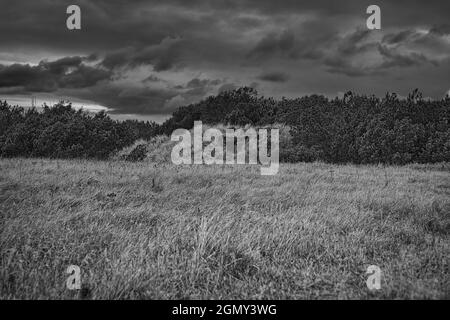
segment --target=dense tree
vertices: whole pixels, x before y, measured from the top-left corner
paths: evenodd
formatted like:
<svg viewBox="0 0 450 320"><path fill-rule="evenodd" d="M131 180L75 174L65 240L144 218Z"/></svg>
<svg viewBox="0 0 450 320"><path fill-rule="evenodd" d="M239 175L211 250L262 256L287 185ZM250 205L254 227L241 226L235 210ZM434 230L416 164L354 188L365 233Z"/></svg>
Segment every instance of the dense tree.
<svg viewBox="0 0 450 320"><path fill-rule="evenodd" d="M379 163L396 164L450 161L450 98L435 100L424 100L419 90L414 90L406 99L399 99L396 94L387 94L382 98L360 95L348 92L341 98L329 99L318 94L294 99L283 98L279 101L259 96L255 89L244 87L209 97L195 104L181 107L162 125L134 120L120 122L111 120L104 111L93 115L80 110L74 110L70 104L60 103L52 107L45 106L41 113L33 109L25 111L21 108L10 106L0 101L0 156L19 156L107 158L111 153L128 145L140 138L148 140L158 134L170 135L174 130L180 128L191 129L196 119L211 125L222 123L234 126L252 125L258 127L276 124L281 124L290 128L290 138L280 145L280 160L290 162L319 160L334 163Z"/></svg>
<svg viewBox="0 0 450 320"><path fill-rule="evenodd" d="M22 108L12 107L5 102L0 102L0 121L1 125L0 134L0 155L5 157L26 156L60 158L92 158L105 159L112 153L132 143L139 138L149 138L154 136L157 127L156 123L129 121L121 122L112 120L104 111L94 114L81 110L75 110L70 103L59 103L51 107L45 105L41 113L32 108L26 111Z"/></svg>
<svg viewBox="0 0 450 320"><path fill-rule="evenodd" d="M176 128L192 128L194 121L199 120L209 124L223 123L242 126L248 124L257 126L280 123L291 127L292 142L280 146L282 160L291 162L320 160L333 163L381 163L402 164L412 162L426 162L449 161L450 97L435 101L425 100L419 91L415 90L405 99L399 99L396 94L388 94L382 99L372 96L356 95L349 91L343 97L330 100L324 96L314 95L293 99L284 98L279 101L269 98L259 97L253 88L241 88L230 92L226 92L177 110L169 120L160 127L160 133L170 134Z"/></svg>

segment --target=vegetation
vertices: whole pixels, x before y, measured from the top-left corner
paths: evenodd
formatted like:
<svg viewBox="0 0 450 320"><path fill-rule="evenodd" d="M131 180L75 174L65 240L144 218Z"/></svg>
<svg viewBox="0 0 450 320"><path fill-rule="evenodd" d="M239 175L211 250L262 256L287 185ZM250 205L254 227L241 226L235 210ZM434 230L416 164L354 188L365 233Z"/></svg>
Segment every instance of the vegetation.
<svg viewBox="0 0 450 320"><path fill-rule="evenodd" d="M72 108L71 104L62 102L52 107L44 106L43 111L39 112L35 109L24 110L23 108L10 106L5 102L0 102L0 156L7 157L15 157L19 156L30 157L71 158L87 158L106 159L113 153L131 144L139 138L152 138L156 129L156 123L142 122L129 120L122 122L112 120L104 111L94 114Z"/></svg>
<svg viewBox="0 0 450 320"><path fill-rule="evenodd" d="M404 100L388 94L384 99L346 94L343 99L314 96L279 101L258 96L253 89L240 88L179 109L163 125L134 121L113 121L103 112L92 114L72 108L70 104L60 103L41 112L0 104L0 254L0 298L169 298L292 299L315 298L449 298L450 166L449 98L438 101L426 101L416 91ZM285 162L314 162L307 164L281 164L279 175L262 177L257 166L171 166L170 156L173 144L167 136L176 128L191 129L195 120L202 120L205 127L272 127L280 128L280 157ZM83 290L70 292L65 286L67 267L73 264L81 266ZM367 265L378 265L382 271L382 290L370 292L365 285ZM366 165L371 163L404 164L411 162L443 162L439 164L417 164L400 167ZM61 160L44 160L43 157L111 159L115 161ZM323 163L357 163L353 166Z"/></svg>
<svg viewBox="0 0 450 320"><path fill-rule="evenodd" d="M169 164L153 165L147 162L23 159L0 159L0 299L62 298L125 299L148 298L187 299L207 298L254 299L352 298L449 299L450 168L446 165L413 165L400 167L364 166L339 166L320 163L300 164L282 164L278 176L261 176L257 166L198 166L176 167ZM80 266L83 291L71 291L66 288L67 267L73 264ZM369 291L366 286L368 265L377 265L382 269L381 291Z"/></svg>
<svg viewBox="0 0 450 320"><path fill-rule="evenodd" d="M349 92L342 98L329 99L315 95L277 101L271 98L260 97L254 89L245 87L236 90L224 92L191 105L179 108L162 126L155 123L132 121L113 121L103 111L94 115L72 108L70 104L60 103L52 107L45 106L42 114L33 109L25 112L22 108L12 107L5 102L0 102L0 156L7 157L93 158L105 159L139 139L149 140L158 135L169 135L177 128L192 129L195 119L210 125L224 124L235 126L282 126L290 128L288 142L280 145L281 161L287 162L312 161L322 161L330 163L385 164L429 163L450 161L450 97L437 101L425 100L416 89L407 99L400 99L394 94L388 94L382 99L371 96L358 96ZM131 160L144 159L143 154L136 155Z"/></svg>
<svg viewBox="0 0 450 320"><path fill-rule="evenodd" d="M233 125L243 125L248 124L257 126L281 123L291 128L292 143L281 145L281 160L286 162L313 161L321 160L330 163L349 163L364 164L368 163L403 164L415 162L420 163L430 163L450 161L450 100L449 96L439 101L424 100L421 94L416 90L405 99L400 99L394 94L388 94L382 99L371 96L359 96L349 92L342 98L329 99L323 96L313 95L295 99L283 99L279 101L269 98L259 97L253 88L241 88L236 90L222 93L215 97L210 97L200 102L179 109L161 127L161 133L169 134L176 128L192 128L194 120L201 120L208 124L227 123Z"/></svg>
<svg viewBox="0 0 450 320"><path fill-rule="evenodd" d="M382 99L371 96L359 96L349 92L342 98L329 99L323 96L313 95L295 99L276 100L259 96L254 89L246 87L221 93L175 111L170 119L161 125L154 123L134 121L113 121L103 112L94 115L73 109L70 104L60 103L52 107L44 107L42 114L33 109L26 111L20 108L8 106L6 102L0 103L0 156L9 157L94 158L105 159L139 139L149 140L158 135L169 135L177 128L191 129L195 120L211 125L224 124L231 126L282 126L290 128L288 142L280 145L281 161L287 162L312 161L322 161L330 163L385 164L429 163L450 161L450 97L435 101L423 99L421 94L416 90L405 99L400 99L394 94L388 94ZM131 159L144 159L143 154L137 155Z"/></svg>

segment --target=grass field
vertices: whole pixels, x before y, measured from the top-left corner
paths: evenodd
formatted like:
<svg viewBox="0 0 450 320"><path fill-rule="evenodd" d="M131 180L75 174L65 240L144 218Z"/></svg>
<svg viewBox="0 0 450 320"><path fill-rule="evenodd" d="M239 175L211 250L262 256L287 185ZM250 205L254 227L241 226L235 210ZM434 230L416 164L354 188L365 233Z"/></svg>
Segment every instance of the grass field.
<svg viewBox="0 0 450 320"><path fill-rule="evenodd" d="M259 167L245 166L158 166L147 163L46 160L36 159L2 159L0 163L0 208L1 214L0 299L88 298L99 299L197 299L201 298L232 299L306 299L450 298L449 260L450 256L450 169L448 165L392 167L370 166L336 166L318 163L308 164L282 165L277 176L260 176ZM72 264L80 266L83 290L75 291L66 289L66 268ZM382 271L381 290L370 291L366 285L368 265L378 265Z"/></svg>

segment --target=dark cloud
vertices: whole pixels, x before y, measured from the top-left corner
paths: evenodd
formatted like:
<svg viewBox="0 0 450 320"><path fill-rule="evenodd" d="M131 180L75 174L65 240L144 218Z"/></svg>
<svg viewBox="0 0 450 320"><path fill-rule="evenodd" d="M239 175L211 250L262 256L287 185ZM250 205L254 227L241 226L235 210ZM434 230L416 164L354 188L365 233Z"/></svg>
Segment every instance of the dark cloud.
<svg viewBox="0 0 450 320"><path fill-rule="evenodd" d="M113 82L102 82L92 87L75 90L73 89L61 89L56 92L65 97L75 96L86 101L94 101L99 104L111 108L110 113L135 114L150 114L166 113L171 113L174 109L169 108L165 111L165 106L167 101L178 95L178 91L164 88L153 88L142 85L138 86L133 83Z"/></svg>
<svg viewBox="0 0 450 320"><path fill-rule="evenodd" d="M362 92L383 94L387 91L398 91L420 86L425 95L438 97L448 90L448 75L450 71L450 45L448 17L450 2L434 0L381 0L377 2L382 11L382 31L370 31L366 29L366 7L373 3L368 0L352 0L337 2L326 0L305 1L297 0L138 0L134 1L112 0L77 0L82 12L82 30L70 31L65 27L66 7L74 2L67 0L56 1L50 0L34 1L16 0L3 2L0 14L0 97L27 92L48 92L90 100L124 113L166 113L183 104L194 102L208 95L251 83L256 79L262 80L258 88L262 93L278 96L295 96L301 93L321 93L334 95L338 92L357 88Z"/></svg>
<svg viewBox="0 0 450 320"><path fill-rule="evenodd" d="M363 57L371 53L376 50L376 43L370 38L371 34L369 30L357 29L357 30L336 39L329 43L330 49L324 53L323 63L328 67L327 70L331 73L343 74L350 77L355 77L364 76L370 74L378 74L381 72L375 66L366 64L367 60L365 59L356 59L359 57Z"/></svg>
<svg viewBox="0 0 450 320"><path fill-rule="evenodd" d="M195 78L191 80L186 84L186 88L196 88L208 86L213 86L218 85L222 82L220 80L216 79L217 80L203 79Z"/></svg>
<svg viewBox="0 0 450 320"><path fill-rule="evenodd" d="M443 24L441 25L435 26L430 29L430 33L435 34L441 36L446 36L450 35L450 24Z"/></svg>
<svg viewBox="0 0 450 320"><path fill-rule="evenodd" d="M292 31L286 30L279 34L272 33L264 36L248 54L248 58L255 58L259 59L269 57L276 54L287 54L292 53L293 47L294 49L295 37Z"/></svg>
<svg viewBox="0 0 450 320"><path fill-rule="evenodd" d="M146 82L159 82L163 81L163 80L152 74L152 75L149 76L143 80L141 81L145 83Z"/></svg>
<svg viewBox="0 0 450 320"><path fill-rule="evenodd" d="M179 55L179 39L165 38L159 44L143 47L135 48L137 47L131 47L120 49L114 52L108 53L106 55L101 63L105 67L111 69L122 67L132 68L141 65L152 65L156 72L168 70L174 66L175 61Z"/></svg>
<svg viewBox="0 0 450 320"><path fill-rule="evenodd" d="M216 86L220 85L223 81L216 79L217 80L204 79L194 78L188 82L184 88L188 90L184 90L184 95L187 96L191 96L204 97L208 92L212 92L215 91Z"/></svg>
<svg viewBox="0 0 450 320"><path fill-rule="evenodd" d="M386 34L383 38L382 41L383 44L392 45L422 44L429 46L434 46L437 44L447 43L445 44L450 45L450 42L445 39L450 33L450 26L446 25L443 25L438 27L435 26L428 30L412 29Z"/></svg>
<svg viewBox="0 0 450 320"><path fill-rule="evenodd" d="M448 53L446 58L442 59L441 54L441 48L446 46L450 50L450 41L447 45L442 39L439 39L429 31L417 30L404 30L384 35L380 40L373 37L371 31L359 29L338 41L335 49L330 51L323 62L329 67L328 71L332 73L340 73L352 77L388 75L388 69L399 68L409 68L421 66L438 66L444 60L450 57Z"/></svg>
<svg viewBox="0 0 450 320"><path fill-rule="evenodd" d="M339 54L344 55L351 55L359 53L364 51L369 48L363 41L367 39L370 36L371 32L370 30L363 29L359 29L343 38L338 42L338 48Z"/></svg>
<svg viewBox="0 0 450 320"><path fill-rule="evenodd" d="M278 82L282 83L287 81L289 78L290 77L286 74L282 72L271 72L267 73L264 73L259 76L258 75L258 79L265 81L272 82Z"/></svg>
<svg viewBox="0 0 450 320"><path fill-rule="evenodd" d="M83 88L93 86L99 81L111 78L111 72L98 68L91 67L83 64L84 57L67 57L52 62L42 61L37 66L32 66L28 64L24 64L0 65L0 88L16 87L21 87L24 91L45 92L50 92L55 91L60 88Z"/></svg>
<svg viewBox="0 0 450 320"><path fill-rule="evenodd" d="M384 36L382 40L383 43L392 44L397 44L407 42L414 38L418 36L418 33L414 30L405 30L400 32L394 33L390 33Z"/></svg>
<svg viewBox="0 0 450 320"><path fill-rule="evenodd" d="M13 94L11 95L21 94L25 92L27 92L26 91L25 87L21 86L9 86L7 87L0 87L0 94Z"/></svg>
<svg viewBox="0 0 450 320"><path fill-rule="evenodd" d="M382 45L379 45L378 48L379 53L386 59L380 66L380 68L405 67L416 66L421 65L427 63L437 66L439 62L431 60L424 55L419 53L414 52L407 54L402 54L397 52Z"/></svg>

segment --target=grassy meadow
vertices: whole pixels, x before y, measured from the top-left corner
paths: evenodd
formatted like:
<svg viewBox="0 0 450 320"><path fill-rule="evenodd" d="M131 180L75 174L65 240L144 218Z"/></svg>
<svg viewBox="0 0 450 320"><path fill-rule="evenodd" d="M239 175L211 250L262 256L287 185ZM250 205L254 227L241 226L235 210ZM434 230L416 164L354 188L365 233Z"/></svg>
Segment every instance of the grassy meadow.
<svg viewBox="0 0 450 320"><path fill-rule="evenodd" d="M320 163L281 165L277 176L261 176L259 166L172 166L143 162L21 159L0 159L0 298L5 299L251 299L387 299L450 298L450 167L446 165L414 165L399 167L332 165ZM82 290L75 291L66 289L66 268L73 264L81 267ZM368 265L377 265L382 269L381 290L370 291L366 285Z"/></svg>

